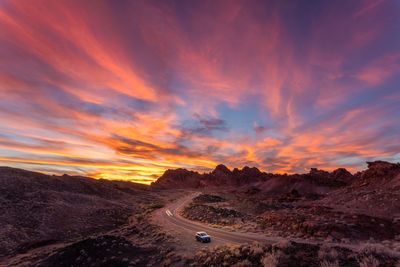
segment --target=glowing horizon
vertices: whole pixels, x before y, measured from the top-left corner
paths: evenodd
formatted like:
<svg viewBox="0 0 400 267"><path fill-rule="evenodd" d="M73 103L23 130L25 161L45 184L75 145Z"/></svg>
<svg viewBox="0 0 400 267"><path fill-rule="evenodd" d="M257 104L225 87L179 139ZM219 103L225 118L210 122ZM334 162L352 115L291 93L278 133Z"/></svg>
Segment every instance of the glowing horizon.
<svg viewBox="0 0 400 267"><path fill-rule="evenodd" d="M378 160L400 161L400 3L395 1L252 1L47 1L5 1L0 2L0 164L48 173L92 176L96 178L126 179L149 184L167 169L180 167L200 171L208 171L221 163L231 167L255 166L264 171L280 173L303 173L314 167L331 170L342 166L353 172L363 169L366 161Z"/></svg>

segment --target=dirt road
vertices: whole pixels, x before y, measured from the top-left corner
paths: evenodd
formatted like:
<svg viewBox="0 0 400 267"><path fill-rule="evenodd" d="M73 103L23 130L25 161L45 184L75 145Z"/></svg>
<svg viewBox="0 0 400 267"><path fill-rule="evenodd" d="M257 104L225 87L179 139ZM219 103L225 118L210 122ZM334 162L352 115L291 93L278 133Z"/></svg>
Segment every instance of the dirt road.
<svg viewBox="0 0 400 267"><path fill-rule="evenodd" d="M206 246L213 246L223 244L237 244L257 242L262 242L275 243L284 239L278 238L270 238L263 236L258 233L243 233L224 230L216 228L197 222L192 221L182 217L178 212L191 202L193 198L199 194L198 192L191 192L186 196L166 206L165 208L157 210L153 216L153 221L160 225L170 233L178 238L184 249L189 250L193 250L193 248L198 248ZM198 231L204 231L211 235L212 242L207 244L203 244L195 241L195 233Z"/></svg>
<svg viewBox="0 0 400 267"><path fill-rule="evenodd" d="M192 253L194 251L202 247L211 247L223 244L238 244L258 242L271 244L289 240L301 243L315 244L322 243L316 241L293 238L289 239L277 236L273 237L267 237L261 233L237 232L215 228L201 223L192 221L182 217L179 212L187 205L191 202L194 197L200 194L199 192L190 192L184 197L179 199L163 208L158 210L153 214L152 221L161 226L165 230L178 239L178 245L183 253L188 252ZM195 241L195 233L198 231L204 231L211 235L212 242L203 244ZM354 250L358 250L362 244L347 244L332 242L324 242L326 245L344 247Z"/></svg>

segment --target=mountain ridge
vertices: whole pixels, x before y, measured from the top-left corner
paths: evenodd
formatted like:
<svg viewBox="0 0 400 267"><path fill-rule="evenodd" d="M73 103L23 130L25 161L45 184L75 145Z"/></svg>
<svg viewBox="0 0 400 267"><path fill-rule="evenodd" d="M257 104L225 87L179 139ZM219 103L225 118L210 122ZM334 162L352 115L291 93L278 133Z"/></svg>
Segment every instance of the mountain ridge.
<svg viewBox="0 0 400 267"><path fill-rule="evenodd" d="M315 168L311 168L309 173L301 174L279 174L264 172L260 171L258 168L245 166L241 169L235 168L231 170L222 164L218 164L211 172L201 174L198 172L180 168L178 169L169 169L161 176L157 180L151 184L152 187L159 188L187 188L191 187L196 188L200 188L208 186L240 186L252 184L259 182L263 182L274 178L303 179L308 180L314 183L326 185L342 185L350 183L354 179L354 175L352 174L344 168L339 168L331 172L329 172Z"/></svg>

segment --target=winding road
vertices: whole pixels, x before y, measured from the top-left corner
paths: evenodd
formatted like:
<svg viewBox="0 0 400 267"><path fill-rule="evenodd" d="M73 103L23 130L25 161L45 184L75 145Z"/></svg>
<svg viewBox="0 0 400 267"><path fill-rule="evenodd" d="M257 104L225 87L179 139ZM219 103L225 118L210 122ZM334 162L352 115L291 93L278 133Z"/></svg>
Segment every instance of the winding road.
<svg viewBox="0 0 400 267"><path fill-rule="evenodd" d="M156 216L161 223L163 227L167 228L171 231L180 235L181 239L188 239L193 243L195 233L199 231L205 231L210 235L214 244L229 243L240 244L245 243L260 242L275 243L284 239L278 238L269 238L256 233L243 233L230 231L211 227L207 225L189 220L180 215L180 211L191 202L193 198L199 194L198 192L194 192L177 201L166 206L165 208L158 210Z"/></svg>
<svg viewBox="0 0 400 267"><path fill-rule="evenodd" d="M293 241L301 243L314 244L320 244L321 242L303 239L293 238L286 238L277 236L273 237L266 236L261 233L239 232L231 231L212 227L202 223L189 220L180 215L180 211L191 202L193 198L200 194L200 192L189 192L186 196L178 199L174 202L167 205L163 208L158 210L153 213L153 221L178 239L181 249L188 252L201 247L208 246L214 246L224 244L240 244L257 242L273 244L283 241ZM211 236L212 242L203 244L195 241L195 233L199 231L205 231ZM328 242L324 241L323 243L327 245L342 247L354 250L359 250L362 243L345 244L334 242ZM392 252L400 255L398 252Z"/></svg>

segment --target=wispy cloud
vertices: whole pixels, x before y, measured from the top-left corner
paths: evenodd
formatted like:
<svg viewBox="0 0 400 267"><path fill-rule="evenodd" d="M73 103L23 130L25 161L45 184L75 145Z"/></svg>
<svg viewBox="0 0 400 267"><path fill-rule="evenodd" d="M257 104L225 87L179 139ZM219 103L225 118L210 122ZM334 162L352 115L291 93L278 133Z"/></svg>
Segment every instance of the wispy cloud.
<svg viewBox="0 0 400 267"><path fill-rule="evenodd" d="M400 147L398 139L400 110L399 71L400 37L397 32L400 21L400 7L396 1L367 1L303 3L267 1L221 1L181 2L177 4L173 1L22 1L1 1L0 6L0 158L2 164L56 173L66 172L111 179L131 179L147 183L168 168L182 167L199 170L206 170L221 162L230 166L254 165L267 171L286 172L302 172L311 167L332 169L343 165L354 171L364 167L364 161L378 158L395 159Z"/></svg>

